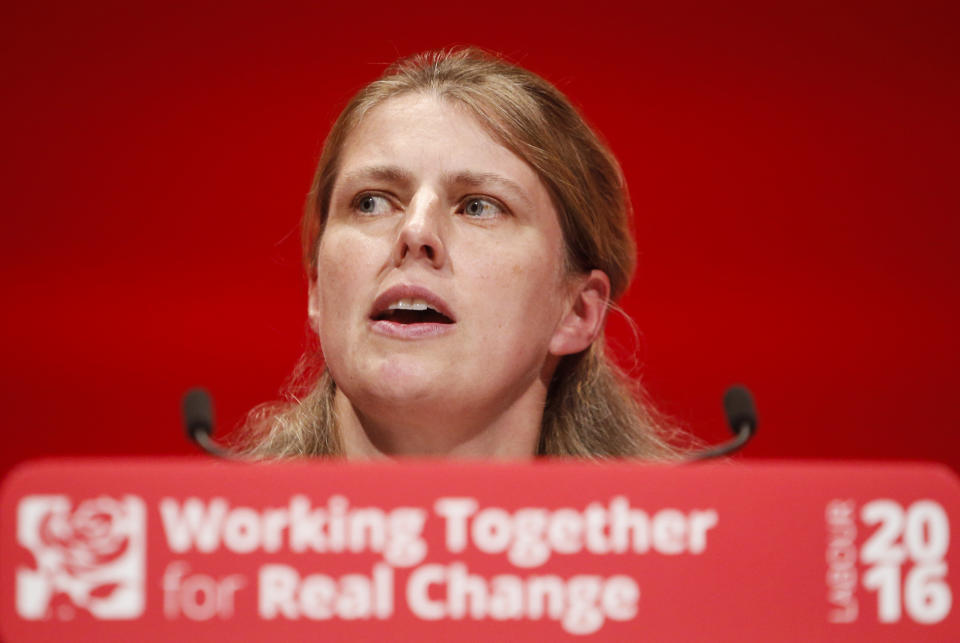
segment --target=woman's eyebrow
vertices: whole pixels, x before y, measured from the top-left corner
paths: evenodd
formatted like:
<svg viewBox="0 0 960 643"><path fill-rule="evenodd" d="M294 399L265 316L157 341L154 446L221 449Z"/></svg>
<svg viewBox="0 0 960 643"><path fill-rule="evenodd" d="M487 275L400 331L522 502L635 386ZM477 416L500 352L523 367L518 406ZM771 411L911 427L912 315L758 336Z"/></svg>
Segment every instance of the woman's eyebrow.
<svg viewBox="0 0 960 643"><path fill-rule="evenodd" d="M444 176L446 182L460 187L479 188L492 184L505 189L511 193L528 207L532 208L533 204L523 188L514 181L494 172L479 172L467 170Z"/></svg>
<svg viewBox="0 0 960 643"><path fill-rule="evenodd" d="M343 173L343 181L365 181L369 180L380 181L399 185L405 187L412 185L415 179L411 173L397 166L387 165L377 165L358 168L358 169Z"/></svg>

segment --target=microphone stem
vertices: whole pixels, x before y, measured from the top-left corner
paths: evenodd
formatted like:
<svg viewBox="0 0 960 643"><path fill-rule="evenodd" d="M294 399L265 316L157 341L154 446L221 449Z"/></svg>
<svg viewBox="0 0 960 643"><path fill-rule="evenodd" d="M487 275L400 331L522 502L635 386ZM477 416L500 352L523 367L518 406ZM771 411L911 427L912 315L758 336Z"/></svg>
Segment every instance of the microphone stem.
<svg viewBox="0 0 960 643"><path fill-rule="evenodd" d="M213 439L211 435L202 430L195 430L192 435L194 442L204 451L211 455L221 458L233 460L242 460L244 459L232 451L221 446Z"/></svg>
<svg viewBox="0 0 960 643"><path fill-rule="evenodd" d="M752 436L752 429L750 424L745 422L741 426L735 438L729 442L712 447L699 452L690 457L690 461L696 461L717 458L734 452L740 449L749 441Z"/></svg>

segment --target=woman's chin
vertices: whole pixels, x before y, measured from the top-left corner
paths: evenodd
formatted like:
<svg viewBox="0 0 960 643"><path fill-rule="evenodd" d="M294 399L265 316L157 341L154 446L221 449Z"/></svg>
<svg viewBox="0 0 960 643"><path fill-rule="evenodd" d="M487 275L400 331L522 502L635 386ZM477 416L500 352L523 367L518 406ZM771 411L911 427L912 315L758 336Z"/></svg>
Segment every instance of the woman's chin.
<svg viewBox="0 0 960 643"><path fill-rule="evenodd" d="M430 406L436 412L440 403L450 402L456 388L454 379L445 375L451 371L431 361L406 356L392 358L379 364L373 373L369 373L355 379L349 389L344 391L352 401L382 408L395 406L398 411L423 406Z"/></svg>

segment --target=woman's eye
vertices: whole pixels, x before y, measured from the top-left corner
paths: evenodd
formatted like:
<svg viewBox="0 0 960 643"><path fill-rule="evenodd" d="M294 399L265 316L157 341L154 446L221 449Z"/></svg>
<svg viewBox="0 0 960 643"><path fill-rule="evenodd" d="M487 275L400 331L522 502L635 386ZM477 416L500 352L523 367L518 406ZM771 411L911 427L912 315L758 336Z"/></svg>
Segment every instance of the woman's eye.
<svg viewBox="0 0 960 643"><path fill-rule="evenodd" d="M361 195L356 201L354 206L357 211L363 214L383 214L389 212L390 208L390 203L385 197L378 195L369 194L365 195Z"/></svg>
<svg viewBox="0 0 960 643"><path fill-rule="evenodd" d="M464 213L470 217L483 218L496 216L504 212L503 208L493 201L483 198L471 198L465 202L464 209Z"/></svg>

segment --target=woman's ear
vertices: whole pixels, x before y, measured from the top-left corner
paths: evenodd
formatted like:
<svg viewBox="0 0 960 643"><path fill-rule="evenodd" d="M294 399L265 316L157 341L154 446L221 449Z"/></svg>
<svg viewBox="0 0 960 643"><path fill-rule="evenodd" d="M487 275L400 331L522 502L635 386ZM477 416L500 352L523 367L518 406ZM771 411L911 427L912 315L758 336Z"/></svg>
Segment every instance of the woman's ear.
<svg viewBox="0 0 960 643"><path fill-rule="evenodd" d="M308 303L308 314L311 328L316 332L318 331L318 323L319 325L321 311L319 290L317 286L317 280L312 280L309 286Z"/></svg>
<svg viewBox="0 0 960 643"><path fill-rule="evenodd" d="M601 270L592 270L588 275L578 278L577 285L568 309L558 325L550 343L549 350L552 355L559 356L578 353L588 348L602 331L610 295L610 282L608 276Z"/></svg>

